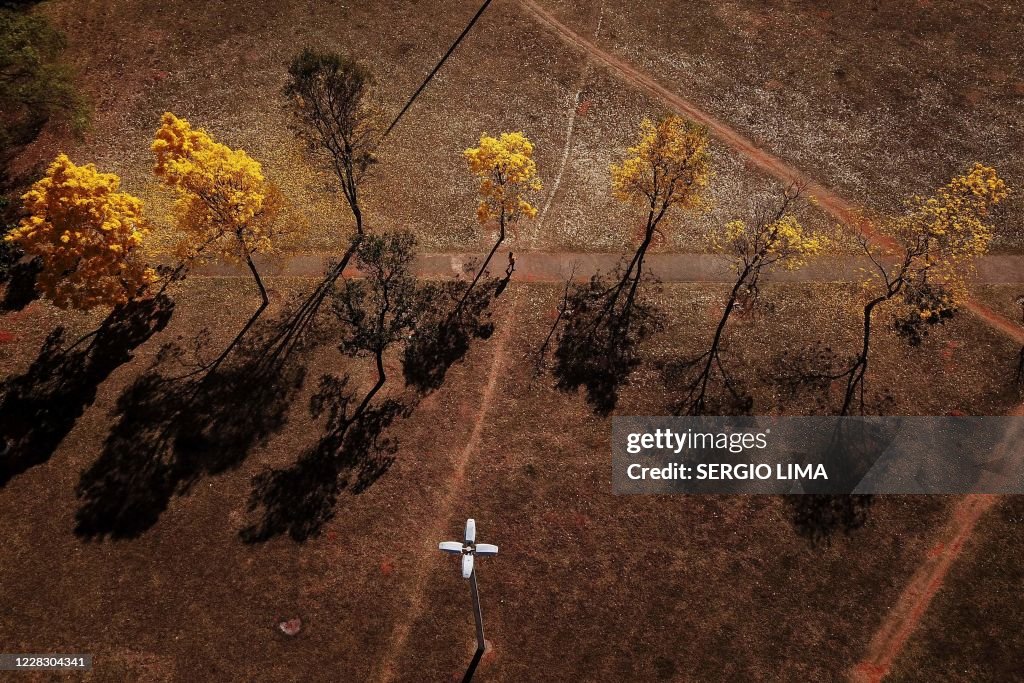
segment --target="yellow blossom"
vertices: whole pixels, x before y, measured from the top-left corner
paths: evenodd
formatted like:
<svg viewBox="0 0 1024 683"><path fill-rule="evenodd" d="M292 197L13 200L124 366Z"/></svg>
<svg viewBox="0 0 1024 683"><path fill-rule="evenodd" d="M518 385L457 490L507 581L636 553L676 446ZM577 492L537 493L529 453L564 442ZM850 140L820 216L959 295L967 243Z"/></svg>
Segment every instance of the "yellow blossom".
<svg viewBox="0 0 1024 683"><path fill-rule="evenodd" d="M142 294L156 278L154 271L143 262L139 248L149 228L143 214L143 202L128 193L119 192L120 180L116 174L100 173L92 163L76 167L65 154L60 154L49 166L44 177L35 183L22 199L28 215L4 239L20 245L28 254L41 257L42 269L37 280L38 291L59 307L86 310L96 307L122 304Z"/></svg>
<svg viewBox="0 0 1024 683"><path fill-rule="evenodd" d="M175 222L182 235L179 253L186 258L202 253L237 261L254 252L265 252L272 250L273 222L283 205L283 199L276 187L265 179L260 164L242 150L234 150L216 141L204 131L191 128L190 122L165 112L151 147L156 160L154 172L168 186L176 191L179 198L175 208Z"/></svg>
<svg viewBox="0 0 1024 683"><path fill-rule="evenodd" d="M660 217L672 207L695 210L707 209L708 205L704 192L712 177L706 130L678 116L668 116L655 124L646 118L641 124L638 142L628 150L626 158L619 164L611 166L613 196L621 201L641 204Z"/></svg>
<svg viewBox="0 0 1024 683"><path fill-rule="evenodd" d="M533 156L534 146L522 132L503 133L497 138L485 134L481 135L478 146L466 149L463 153L470 171L479 178L477 218L481 225L495 219L500 222L502 230L522 216L533 218L537 213L537 208L527 200L529 194L540 190L543 186L537 176L537 168Z"/></svg>

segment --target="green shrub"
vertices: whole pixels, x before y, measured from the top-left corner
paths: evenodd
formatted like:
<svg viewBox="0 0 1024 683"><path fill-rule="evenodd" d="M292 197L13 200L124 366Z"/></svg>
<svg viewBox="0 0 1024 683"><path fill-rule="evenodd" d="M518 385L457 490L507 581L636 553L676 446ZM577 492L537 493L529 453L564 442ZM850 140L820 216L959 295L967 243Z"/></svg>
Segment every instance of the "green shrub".
<svg viewBox="0 0 1024 683"><path fill-rule="evenodd" d="M85 101L74 89L71 69L59 60L65 44L63 35L51 27L44 17L0 7L0 159L7 157L20 147L31 142L49 121L67 126L74 134L80 134L89 122L89 111Z"/></svg>

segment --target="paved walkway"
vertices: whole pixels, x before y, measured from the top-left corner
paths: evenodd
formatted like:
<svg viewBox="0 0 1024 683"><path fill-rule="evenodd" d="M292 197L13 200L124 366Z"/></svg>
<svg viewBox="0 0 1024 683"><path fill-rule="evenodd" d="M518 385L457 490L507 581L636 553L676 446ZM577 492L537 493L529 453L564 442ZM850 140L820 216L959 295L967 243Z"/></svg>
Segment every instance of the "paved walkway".
<svg viewBox="0 0 1024 683"><path fill-rule="evenodd" d="M621 254L597 253L539 252L517 252L515 279L521 282L564 282L576 265L575 279L584 281L597 272L609 272L622 258ZM705 282L718 283L733 282L735 275L727 260L715 254L674 254L654 253L647 256L645 262L648 272L664 282ZM793 282L849 282L859 280L863 269L871 266L866 258L857 256L830 256L811 259L806 266L794 271L775 269L765 273L763 278L768 281ZM282 258L257 258L262 273L267 276L305 277L316 278L324 274L330 259L338 256L319 253L302 253ZM991 255L980 258L977 281L981 284L1024 284L1024 255ZM418 258L415 269L419 276L430 279L455 278L474 262L481 263L485 254L423 254ZM196 275L252 277L246 267L220 264L208 264L198 269ZM507 263L507 250L501 250L494 258L490 269L493 274L501 276Z"/></svg>

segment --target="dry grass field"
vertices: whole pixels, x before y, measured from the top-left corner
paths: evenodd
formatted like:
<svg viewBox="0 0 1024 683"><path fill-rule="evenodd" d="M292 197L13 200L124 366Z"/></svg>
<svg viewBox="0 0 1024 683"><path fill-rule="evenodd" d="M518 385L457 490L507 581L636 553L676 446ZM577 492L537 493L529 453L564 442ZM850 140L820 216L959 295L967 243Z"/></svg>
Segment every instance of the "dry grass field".
<svg viewBox="0 0 1024 683"><path fill-rule="evenodd" d="M824 10L805 3L788 3L785 8L693 3L674 11L655 3L608 9L596 2L551 6L576 31L644 69L669 88L715 114L775 154L853 198L870 211L893 210L910 194L927 192L975 159L995 165L1014 187L1024 178L1013 139L1024 83L1016 79L1021 20L1015 5L1000 5L996 15L947 3L887 3L884 8L855 3ZM254 155L290 197L295 225L305 230L299 248L335 251L348 231L326 174L306 160L302 145L292 136L280 93L288 60L300 46L340 49L365 60L377 74L383 111L396 112L475 10L421 0L415 3L280 3L267 7L225 2L152 5L144 2L46 3L41 7L69 36L71 61L78 67L98 113L90 134L71 153L122 175L127 187L162 207L147 148L162 111L171 110ZM523 130L535 141L545 190L543 218L516 238L523 249L616 250L629 244L633 219L609 198L607 167L627 145L641 117L659 114L660 107L565 45L516 2L496 2L381 150L383 161L369 191L371 222L414 228L428 250L462 249L481 242L473 223L472 188L458 156L482 131ZM709 227L749 212L750 198L773 187L726 148L715 147L714 212L685 222L666 246L682 251L704 251ZM1015 249L1022 243L1020 201L1014 199L1000 217L997 249ZM44 139L22 163L38 162L68 144Z"/></svg>
<svg viewBox="0 0 1024 683"><path fill-rule="evenodd" d="M583 2L559 0L545 4L576 30L590 34L599 45L651 73L666 86L728 122L767 149L873 211L895 210L908 195L926 193L960 169L968 158L982 160L1000 169L1018 187L1024 175L1020 154L1020 110L1024 100L1021 43L1024 38L1024 6L1017 2L998 3L902 0L895 2L734 1L714 3L633 3L613 6L603 0ZM1024 243L1023 205L1019 194L1002 219L1000 249L1019 251Z"/></svg>
<svg viewBox="0 0 1024 683"><path fill-rule="evenodd" d="M0 651L86 651L96 656L88 681L459 681L473 653L468 587L435 543L457 537L467 516L477 518L482 541L500 544L501 554L478 564L491 652L483 658L477 681L844 681L934 542L956 500L937 496L876 497L862 526L822 537L794 522L794 497L612 496L608 420L535 369L536 354L557 312L560 284L513 281L494 305L494 336L476 341L437 391L422 397L406 387L393 356L377 422L340 446L325 470L307 456L331 447L328 403L342 393L327 375L357 396L373 383L372 361L342 356L328 330L269 374L252 373L244 343L215 386L173 381L229 343L256 307L259 296L246 278L193 276L171 289L174 309L154 313L153 331L116 328L101 341L117 351L101 362L67 346L104 322L106 311L67 314L40 300L0 316L0 375L5 395L28 382L41 400L31 433L35 462L0 483ZM1020 157L1022 3L878 2L609 3L544 0L542 4L575 31L726 122L769 151L873 212L892 211L903 197L935 187L975 159L994 165L1018 193L997 218L996 250L1024 249L1024 162ZM284 220L296 227L287 252L341 252L353 227L332 178L295 137L281 93L289 59L304 46L348 52L372 66L385 119L398 110L476 10L476 3L420 0L248 3L121 0L50 0L37 6L68 38L67 54L96 110L92 127L79 142L44 134L16 163L27 172L59 150L118 174L164 226L170 199L154 178L149 144L162 112L173 111L262 162L290 201ZM638 217L610 198L608 166L622 155L642 117L665 113L664 105L588 61L514 0L497 0L387 140L368 188L368 229L410 228L426 252L478 252L490 243L474 220L475 187L460 155L484 131L522 130L535 142L543 187L537 221L523 223L508 245L515 250L618 252L632 247ZM893 671L896 680L1013 680L1020 642L1020 505L1010 498L982 522ZM867 385L868 412L898 415L1004 415L1024 399L1013 377L1020 346L965 312L909 348L880 315ZM759 415L834 412L841 387L792 395L777 377L785 360L820 343L846 359L858 343L861 289L846 283L765 284L757 316L734 315L722 354ZM704 351L727 295L725 285L673 283L650 289L667 322L642 348L643 361L622 391L616 415L666 414L680 397L665 368ZM715 141L711 212L676 220L659 251L707 252L710 231L780 188L733 149ZM252 335L258 340L317 280L270 277L271 305ZM1016 321L1018 286L982 287L978 299ZM819 228L835 221L811 208L803 218ZM279 622L301 618L297 636L283 634Z"/></svg>
<svg viewBox="0 0 1024 683"><path fill-rule="evenodd" d="M938 597L893 673L893 681L913 681L928 678L955 681L1001 681L1018 679L1022 671L1019 654L1023 646L1024 615L1018 589L1024 579L1020 560L1007 549L1018 547L1024 540L1024 499L1016 496L1004 500L979 528L967 551L967 556L948 579L947 588Z"/></svg>
<svg viewBox="0 0 1024 683"><path fill-rule="evenodd" d="M393 386L388 396L407 401L411 412L385 430L384 475L360 490L360 461L341 466L339 491L296 491L283 508L297 520L326 500L331 515L318 534L299 544L285 533L249 543L243 533L261 520L265 508L249 508L255 476L269 468L293 469L324 432L323 421L312 418L309 406L322 374L349 374L356 387L369 385L368 364L344 358L329 343L302 354L266 392L219 392L209 424L215 445L238 456L217 466L186 466L190 440L164 452L145 448L154 424L135 425L139 445L111 461L110 440L125 427L124 401L166 342L186 341L208 328L213 349L228 341L248 311L224 309L221 301L248 301L249 285L242 279L194 279L182 285L169 327L137 348L133 360L114 371L50 458L12 480L0 492L7 551L0 562L6 600L0 632L7 647L93 651L99 664L91 680L372 680L448 680L468 663L471 629L465 585L433 543L458 533L460 520L471 514L503 553L479 568L494 655L484 659L480 680L530 680L539 667L546 680L701 680L725 674L749 680L824 679L851 667L948 512L944 498L877 499L863 528L814 544L792 523L790 501L777 497L618 498L610 494L606 421L593 415L581 396L564 394L533 374L534 357L558 296L558 286L513 285L498 302L495 337L477 344L441 390L421 401ZM900 386L892 413L1002 412L1014 399L1001 368L985 360L1012 352L1012 347L965 318L943 332L944 354L921 348L911 357L895 339L882 337L872 388ZM823 317L845 293L834 285L815 292L772 287L766 294L776 313L738 325L728 358L740 367L759 367L781 351L766 340L814 341L786 312L792 306ZM708 311L721 296L692 285L671 285L660 293L675 322L650 343L654 358L694 353L708 333ZM5 346L5 365L15 377L26 371L46 330L58 322L49 305L36 303L5 322L17 341ZM642 370L622 397L622 414L662 413L673 398L654 370ZM757 372L741 375L756 393L760 413L801 411L772 398L781 392ZM76 530L98 500L123 512L92 536ZM274 630L279 620L301 617L304 630L292 639ZM274 280L272 286L278 301L310 281ZM169 376L186 370L189 354L157 366ZM75 491L98 474L103 485L82 497ZM69 339L98 321L77 320ZM922 361L924 372L900 374L912 361Z"/></svg>

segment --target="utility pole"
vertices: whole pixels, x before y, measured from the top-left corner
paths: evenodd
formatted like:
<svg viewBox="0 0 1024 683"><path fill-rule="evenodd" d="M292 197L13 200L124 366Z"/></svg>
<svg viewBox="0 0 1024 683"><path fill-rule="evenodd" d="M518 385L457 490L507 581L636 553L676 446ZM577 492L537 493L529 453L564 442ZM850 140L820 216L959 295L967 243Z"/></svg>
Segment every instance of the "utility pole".
<svg viewBox="0 0 1024 683"><path fill-rule="evenodd" d="M474 556L495 556L498 552L498 547L492 544L476 543L475 539L476 533L475 519L469 518L466 523L465 538L463 542L452 541L440 542L439 549L443 552L451 554L458 554L462 556L462 577L469 580L476 625L477 647L476 656L481 656L485 649L485 643L482 608L480 603L478 586L474 563Z"/></svg>

